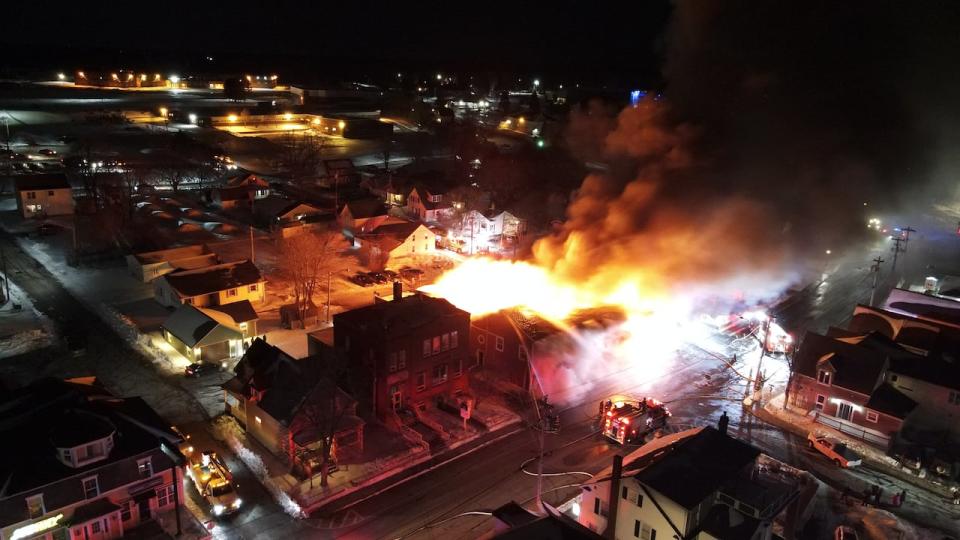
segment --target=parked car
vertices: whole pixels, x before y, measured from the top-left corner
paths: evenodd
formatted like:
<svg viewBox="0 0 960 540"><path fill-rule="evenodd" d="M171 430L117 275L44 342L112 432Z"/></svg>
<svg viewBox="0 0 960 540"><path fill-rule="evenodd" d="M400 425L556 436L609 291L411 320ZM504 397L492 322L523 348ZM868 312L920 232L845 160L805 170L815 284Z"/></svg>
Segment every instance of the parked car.
<svg viewBox="0 0 960 540"><path fill-rule="evenodd" d="M216 366L212 364L200 362L195 362L187 366L184 372L187 377L199 377L205 374L210 373L216 370Z"/></svg>
<svg viewBox="0 0 960 540"><path fill-rule="evenodd" d="M861 457L847 447L845 443L831 437L810 433L808 436L808 443L810 447L825 455L839 467L846 468L851 468L861 465L862 461Z"/></svg>
<svg viewBox="0 0 960 540"><path fill-rule="evenodd" d="M57 154L57 152L51 149L47 148L43 148L38 151L38 153L47 156L53 156Z"/></svg>
<svg viewBox="0 0 960 540"><path fill-rule="evenodd" d="M858 535L855 529L851 527L847 526L837 526L834 532L834 540L858 540Z"/></svg>
<svg viewBox="0 0 960 540"><path fill-rule="evenodd" d="M368 287L374 284L373 280L367 275L363 273L359 272L354 275L347 278L353 283L364 287Z"/></svg>
<svg viewBox="0 0 960 540"><path fill-rule="evenodd" d="M400 270L400 276L404 278L404 279L413 280L419 279L424 273L423 271L417 268L405 267Z"/></svg>
<svg viewBox="0 0 960 540"><path fill-rule="evenodd" d="M381 284L387 283L389 281L386 275L382 272L376 271L371 272L367 272L367 276L376 283Z"/></svg>
<svg viewBox="0 0 960 540"><path fill-rule="evenodd" d="M398 279L399 275L395 272L394 271L385 269L381 272L391 281L394 281Z"/></svg>

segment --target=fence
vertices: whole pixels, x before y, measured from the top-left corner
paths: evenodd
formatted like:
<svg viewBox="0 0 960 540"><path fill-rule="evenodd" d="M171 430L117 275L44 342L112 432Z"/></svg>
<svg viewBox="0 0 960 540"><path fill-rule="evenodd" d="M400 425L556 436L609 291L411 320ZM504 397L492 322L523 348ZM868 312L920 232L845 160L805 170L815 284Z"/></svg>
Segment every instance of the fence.
<svg viewBox="0 0 960 540"><path fill-rule="evenodd" d="M838 418L820 413L818 413L815 420L820 423L835 429L841 432L863 440L867 442L885 449L889 447L890 441L890 437Z"/></svg>

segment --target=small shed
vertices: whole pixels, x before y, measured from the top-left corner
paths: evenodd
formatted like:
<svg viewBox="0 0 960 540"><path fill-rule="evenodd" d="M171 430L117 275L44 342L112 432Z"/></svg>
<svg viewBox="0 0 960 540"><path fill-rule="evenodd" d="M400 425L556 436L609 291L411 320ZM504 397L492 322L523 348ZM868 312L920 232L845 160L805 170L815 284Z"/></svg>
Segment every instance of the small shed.
<svg viewBox="0 0 960 540"><path fill-rule="evenodd" d="M283 305L279 309L281 325L285 328L289 329L304 328L316 325L319 317L319 309L312 301L308 303L304 319L301 323L298 311L298 307L296 303L292 303Z"/></svg>

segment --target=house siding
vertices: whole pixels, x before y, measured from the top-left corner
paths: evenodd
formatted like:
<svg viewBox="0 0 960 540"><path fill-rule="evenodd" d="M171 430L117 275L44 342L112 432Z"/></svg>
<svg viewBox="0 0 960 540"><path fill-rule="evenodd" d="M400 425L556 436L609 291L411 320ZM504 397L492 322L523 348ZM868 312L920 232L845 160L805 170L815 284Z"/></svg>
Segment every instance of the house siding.
<svg viewBox="0 0 960 540"><path fill-rule="evenodd" d="M895 373L889 373L886 381L895 388L918 403L918 408L911 416L911 421L929 429L946 430L955 439L960 439L960 405L949 401L950 393L960 394L960 390L955 390L942 386L929 383L921 380Z"/></svg>
<svg viewBox="0 0 960 540"><path fill-rule="evenodd" d="M72 189L66 188L51 189L23 190L18 193L18 208L24 218L30 218L40 215L54 216L59 215L68 215L74 213L74 203L72 195ZM36 205L40 205L39 209L30 209ZM34 198L29 198L32 193Z"/></svg>
<svg viewBox="0 0 960 540"><path fill-rule="evenodd" d="M823 395L825 399L822 413L830 416L837 417L839 404L830 400L841 400L857 406L862 410L853 410L849 421L862 427L890 435L899 431L903 422L899 419L865 407L870 397L838 386L821 384L817 380L803 374L795 374L791 400L791 404L806 411L815 409L817 395ZM879 421L873 422L867 420L866 415L868 411L877 412Z"/></svg>

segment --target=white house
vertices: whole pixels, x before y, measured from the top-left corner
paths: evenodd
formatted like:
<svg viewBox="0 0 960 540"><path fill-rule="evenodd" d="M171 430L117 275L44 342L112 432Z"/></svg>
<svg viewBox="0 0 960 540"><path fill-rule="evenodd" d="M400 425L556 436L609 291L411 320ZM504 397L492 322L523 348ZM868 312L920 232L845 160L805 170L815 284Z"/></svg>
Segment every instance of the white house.
<svg viewBox="0 0 960 540"><path fill-rule="evenodd" d="M206 245L202 244L128 255L126 258L128 270L131 276L145 283L149 282L165 274L180 270L196 269L214 265L219 262L217 255L211 252Z"/></svg>
<svg viewBox="0 0 960 540"><path fill-rule="evenodd" d="M578 522L610 538L635 538L650 540L678 538L704 540L739 538L754 540L769 540L773 538L772 523L790 504L798 499L800 480L792 481L778 470L776 475L758 464L759 450L712 427L703 427L663 436L641 447L624 458L615 455L613 466L604 470L582 486ZM611 525L615 527L613 534L605 530Z"/></svg>
<svg viewBox="0 0 960 540"><path fill-rule="evenodd" d="M74 204L71 187L65 175L61 174L41 174L16 177L15 184L18 209L24 218L74 214Z"/></svg>
<svg viewBox="0 0 960 540"><path fill-rule="evenodd" d="M265 282L258 268L249 260L239 262L225 263L199 269L179 271L164 275L154 281L154 297L160 304L171 307L177 307L184 304L200 307L209 306L217 306L247 300L255 304L263 302L265 298Z"/></svg>
<svg viewBox="0 0 960 540"><path fill-rule="evenodd" d="M437 235L422 223L417 222L386 223L368 232L357 235L355 239L355 245L363 250L369 250L374 258L386 256L387 260L405 256L430 255L436 252Z"/></svg>
<svg viewBox="0 0 960 540"><path fill-rule="evenodd" d="M526 222L508 212L502 212L496 215L488 216L474 209L462 215L459 230L452 231L452 236L462 252L470 254L478 253L497 252L508 246L512 246L526 230Z"/></svg>
<svg viewBox="0 0 960 540"><path fill-rule="evenodd" d="M454 209L451 203L445 200L443 193L432 191L423 186L419 186L412 189L406 199L405 208L408 214L414 216L422 221L430 223L436 223L453 215Z"/></svg>

